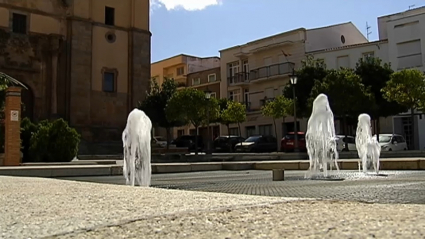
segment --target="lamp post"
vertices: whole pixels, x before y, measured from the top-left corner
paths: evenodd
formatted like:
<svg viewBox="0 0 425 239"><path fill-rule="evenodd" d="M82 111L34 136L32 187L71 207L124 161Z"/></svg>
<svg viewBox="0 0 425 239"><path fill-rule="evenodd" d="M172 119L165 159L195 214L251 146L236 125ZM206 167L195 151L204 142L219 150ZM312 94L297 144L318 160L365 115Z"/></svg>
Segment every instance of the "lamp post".
<svg viewBox="0 0 425 239"><path fill-rule="evenodd" d="M298 133L296 109L296 97L295 90L297 82L297 77L295 73L295 71L294 69L291 76L290 74L290 82L292 86L293 91L293 95L294 113L294 152L298 152L299 151L298 144Z"/></svg>
<svg viewBox="0 0 425 239"><path fill-rule="evenodd" d="M210 132L210 118L209 114L210 108L209 101L211 97L211 93L212 93L208 88L203 92L205 92L205 96L208 102L207 103L207 147L206 154L210 154L211 153L210 146L210 137L211 139Z"/></svg>

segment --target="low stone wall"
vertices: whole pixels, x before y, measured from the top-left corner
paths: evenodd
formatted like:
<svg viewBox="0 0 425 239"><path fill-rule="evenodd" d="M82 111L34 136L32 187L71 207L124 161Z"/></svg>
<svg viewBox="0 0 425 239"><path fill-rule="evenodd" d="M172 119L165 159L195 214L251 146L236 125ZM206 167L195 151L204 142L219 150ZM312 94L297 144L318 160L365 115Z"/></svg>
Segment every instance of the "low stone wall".
<svg viewBox="0 0 425 239"><path fill-rule="evenodd" d="M309 156L305 153L283 153L279 152L277 153L237 153L219 154L207 155L203 154L197 155L192 154L176 153L156 154L152 154L152 163L171 163L194 162L228 162L251 161L275 161L298 160L307 160ZM391 152L385 151L381 153L381 159L400 158L425 157L425 151L399 151ZM77 157L81 160L122 160L124 156L120 155L80 155ZM358 157L357 152L351 151L353 152L342 152L338 155L340 159L357 159Z"/></svg>
<svg viewBox="0 0 425 239"><path fill-rule="evenodd" d="M286 161L263 161L241 162L226 162L182 163L152 163L152 173L156 174L163 173L173 173L196 172L207 171L230 170L271 170L275 169L292 170L307 170L309 166L309 162L305 160L290 160ZM11 176L42 177L67 177L100 176L122 176L122 165L114 165L73 165L61 166L57 165L51 166L28 166L0 167L0 175ZM425 158L411 158L409 159L382 159L380 165L380 170L425 170ZM339 168L342 170L358 170L357 160L348 159L338 161Z"/></svg>

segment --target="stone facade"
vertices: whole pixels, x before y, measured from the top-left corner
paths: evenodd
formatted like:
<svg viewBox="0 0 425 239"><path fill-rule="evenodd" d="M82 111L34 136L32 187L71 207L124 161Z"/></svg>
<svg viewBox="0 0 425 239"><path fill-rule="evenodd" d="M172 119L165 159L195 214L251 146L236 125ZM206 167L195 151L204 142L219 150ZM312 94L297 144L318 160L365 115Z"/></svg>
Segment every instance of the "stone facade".
<svg viewBox="0 0 425 239"><path fill-rule="evenodd" d="M51 112L48 106L51 104L51 83L46 79L51 77L53 69L51 64L53 52L51 41L57 41L58 45L62 45L63 41L61 36L36 34L31 34L26 37L14 34L3 28L0 31L0 71L9 75L25 84L30 90L22 90L22 98L25 106L23 113L23 117L28 117L35 120L49 118Z"/></svg>
<svg viewBox="0 0 425 239"><path fill-rule="evenodd" d="M30 118L35 121L46 119L63 118L82 135L82 153L95 153L85 146L94 143L120 143L122 131L125 127L127 115L144 97L149 86L151 33L147 30L131 27L124 27L125 23L119 22L115 25L105 25L100 16L86 17L74 16L71 10L77 1L47 0L10 1L6 3L0 2L0 14L9 11L11 16L13 12L17 11L28 16L28 34L17 34L12 31L12 17L8 26L2 25L0 16L0 71L12 76L26 85L29 90L22 90L22 99L25 106L21 116ZM120 44L110 43L114 49L128 54L128 66L114 66L111 61L99 62L102 58L99 54L99 48L94 52L97 42L92 41L106 30L112 32L119 32ZM115 69L119 81L115 87L120 89L113 92L103 92L99 82L103 80L102 72L97 72L95 64ZM41 30L43 25L56 26L51 20L41 21L48 18L57 22L57 30L61 34L47 33L42 33L30 30L30 26ZM80 16L82 7L86 3L78 0ZM116 12L125 13L117 3ZM40 27L34 27L36 19ZM104 7L97 5L102 9L96 12L102 12ZM121 19L121 15L117 15L115 19ZM148 0L145 4L149 8ZM134 14L139 12L133 9ZM97 18L98 23L92 19ZM90 10L84 10L89 14Z"/></svg>

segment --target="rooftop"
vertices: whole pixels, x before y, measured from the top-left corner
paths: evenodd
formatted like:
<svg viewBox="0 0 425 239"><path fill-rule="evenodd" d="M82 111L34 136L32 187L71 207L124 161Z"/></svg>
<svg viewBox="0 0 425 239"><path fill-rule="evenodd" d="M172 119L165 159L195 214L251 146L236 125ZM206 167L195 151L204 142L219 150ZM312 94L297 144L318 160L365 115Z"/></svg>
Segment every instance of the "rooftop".
<svg viewBox="0 0 425 239"><path fill-rule="evenodd" d="M183 56L188 57L196 58L200 59L204 59L215 58L220 59L220 57L216 56L202 57L196 56L185 54L181 54L173 56L154 62L150 64L152 65L162 62L175 58Z"/></svg>

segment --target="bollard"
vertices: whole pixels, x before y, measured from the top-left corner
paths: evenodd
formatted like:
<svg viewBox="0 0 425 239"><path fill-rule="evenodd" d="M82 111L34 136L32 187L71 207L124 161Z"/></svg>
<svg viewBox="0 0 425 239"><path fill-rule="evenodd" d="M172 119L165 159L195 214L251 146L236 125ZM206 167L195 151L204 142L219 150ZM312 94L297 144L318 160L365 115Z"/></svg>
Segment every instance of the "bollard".
<svg viewBox="0 0 425 239"><path fill-rule="evenodd" d="M284 181L284 169L274 169L272 170L273 174L273 181Z"/></svg>

